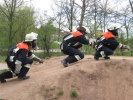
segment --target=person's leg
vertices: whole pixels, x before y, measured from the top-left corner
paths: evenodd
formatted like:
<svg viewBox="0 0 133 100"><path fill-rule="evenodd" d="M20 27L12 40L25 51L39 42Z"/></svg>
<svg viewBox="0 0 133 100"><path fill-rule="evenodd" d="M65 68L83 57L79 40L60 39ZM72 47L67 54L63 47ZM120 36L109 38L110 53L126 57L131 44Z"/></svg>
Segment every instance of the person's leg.
<svg viewBox="0 0 133 100"><path fill-rule="evenodd" d="M9 69L9 71L6 71L2 73L0 73L0 81L1 83L5 83L6 81L6 79L12 78L17 75L14 73L15 67L15 66L14 62L12 62L6 61L7 65Z"/></svg>
<svg viewBox="0 0 133 100"><path fill-rule="evenodd" d="M7 81L5 79L13 78L13 76L14 76L12 71L7 71L0 74L0 81L1 83L5 83Z"/></svg>
<svg viewBox="0 0 133 100"><path fill-rule="evenodd" d="M95 52L94 57L95 60L99 60L99 57L102 57L106 59L110 59L111 58L107 56L113 55L113 51L110 49L106 47L102 47L101 49L100 47L100 50Z"/></svg>
<svg viewBox="0 0 133 100"><path fill-rule="evenodd" d="M110 49L106 47L103 47L101 51L100 52L101 56L105 58L105 59L109 59L111 58L107 56L113 55L113 51Z"/></svg>
<svg viewBox="0 0 133 100"><path fill-rule="evenodd" d="M23 80L30 78L31 77L27 76L25 75L27 74L29 70L31 65L32 65L33 61L32 59L27 58L23 61L22 66L22 67L19 74L18 75L18 79Z"/></svg>
<svg viewBox="0 0 133 100"><path fill-rule="evenodd" d="M67 49L64 53L70 56L68 56L68 57L61 61L61 62L64 66L65 67L69 66L68 65L68 63L73 63L84 58L84 54L82 53L77 49L71 47L67 48Z"/></svg>
<svg viewBox="0 0 133 100"><path fill-rule="evenodd" d="M101 57L100 52L96 50L95 55L94 53L94 58L95 60L99 60L99 57Z"/></svg>

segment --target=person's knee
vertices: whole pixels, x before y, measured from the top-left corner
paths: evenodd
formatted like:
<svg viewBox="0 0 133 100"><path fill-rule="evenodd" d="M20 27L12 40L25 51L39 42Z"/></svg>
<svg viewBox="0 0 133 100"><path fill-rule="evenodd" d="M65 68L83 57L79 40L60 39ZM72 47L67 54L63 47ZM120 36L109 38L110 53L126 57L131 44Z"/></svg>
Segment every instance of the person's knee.
<svg viewBox="0 0 133 100"><path fill-rule="evenodd" d="M25 59L25 60L22 64L23 67L31 68L29 67L32 65L33 61L32 59Z"/></svg>
<svg viewBox="0 0 133 100"><path fill-rule="evenodd" d="M80 60L84 58L84 54L78 54L80 55L75 55L75 58L78 60Z"/></svg>
<svg viewBox="0 0 133 100"><path fill-rule="evenodd" d="M115 53L112 51L110 51L110 55L113 55Z"/></svg>
<svg viewBox="0 0 133 100"><path fill-rule="evenodd" d="M34 63L33 62L33 60L31 59L26 59L23 61L23 65L30 64Z"/></svg>
<svg viewBox="0 0 133 100"><path fill-rule="evenodd" d="M31 58L29 61L28 59L28 64L32 64L33 62L33 60Z"/></svg>

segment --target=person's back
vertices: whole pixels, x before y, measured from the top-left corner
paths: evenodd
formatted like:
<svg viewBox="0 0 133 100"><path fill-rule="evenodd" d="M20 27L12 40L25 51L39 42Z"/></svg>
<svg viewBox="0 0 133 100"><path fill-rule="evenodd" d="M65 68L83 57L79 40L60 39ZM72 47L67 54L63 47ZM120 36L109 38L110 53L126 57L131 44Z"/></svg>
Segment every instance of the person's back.
<svg viewBox="0 0 133 100"><path fill-rule="evenodd" d="M98 46L101 42L103 45L103 46L107 47L114 51L118 46L119 44L115 37L112 33L112 32L107 31L109 32L105 32L96 40L98 41L97 44Z"/></svg>

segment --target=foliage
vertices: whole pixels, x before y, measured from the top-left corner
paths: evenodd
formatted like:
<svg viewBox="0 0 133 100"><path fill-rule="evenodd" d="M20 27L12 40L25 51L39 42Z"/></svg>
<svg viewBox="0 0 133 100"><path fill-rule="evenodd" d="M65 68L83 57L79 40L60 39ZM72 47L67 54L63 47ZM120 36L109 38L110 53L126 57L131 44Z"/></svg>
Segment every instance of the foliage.
<svg viewBox="0 0 133 100"><path fill-rule="evenodd" d="M6 56L0 56L0 62L5 62Z"/></svg>
<svg viewBox="0 0 133 100"><path fill-rule="evenodd" d="M34 14L35 13L33 9L28 7L26 7L19 9L17 12L16 19L14 27L15 30L19 30L16 32L15 38L16 36L17 38L16 37L14 41L20 42L20 41L24 40L25 34L31 32L35 30L35 24L34 26L35 21Z"/></svg>
<svg viewBox="0 0 133 100"><path fill-rule="evenodd" d="M0 46L1 44L0 50L3 52L0 52L0 55L4 53L5 54L7 53L8 49L24 39L24 37L26 33L31 31L31 30L35 29L34 23L35 23L34 13L35 13L33 9L30 7L26 7L25 5L25 7L21 5L17 7L14 4L14 11L10 12L10 10L9 11L7 10L2 10L4 9L11 9L7 7L10 7L8 2L9 5L7 5L3 4L3 5L0 9L0 21L1 23L0 28L1 32L0 35L2 38L0 40ZM10 14L12 13L13 15ZM11 20L10 18L11 16Z"/></svg>
<svg viewBox="0 0 133 100"><path fill-rule="evenodd" d="M75 90L71 90L70 96L73 97L77 97L78 95L77 91Z"/></svg>
<svg viewBox="0 0 133 100"><path fill-rule="evenodd" d="M0 69L0 73L10 70L8 69L2 69L1 71Z"/></svg>
<svg viewBox="0 0 133 100"><path fill-rule="evenodd" d="M40 36L40 39L38 39L39 43L39 46L44 49L45 53L44 51L44 57L49 56L50 57L51 56L50 51L52 42L53 44L54 38L54 34L56 33L56 29L53 25L53 21L51 19L44 25L43 25L39 28L39 32L38 32Z"/></svg>

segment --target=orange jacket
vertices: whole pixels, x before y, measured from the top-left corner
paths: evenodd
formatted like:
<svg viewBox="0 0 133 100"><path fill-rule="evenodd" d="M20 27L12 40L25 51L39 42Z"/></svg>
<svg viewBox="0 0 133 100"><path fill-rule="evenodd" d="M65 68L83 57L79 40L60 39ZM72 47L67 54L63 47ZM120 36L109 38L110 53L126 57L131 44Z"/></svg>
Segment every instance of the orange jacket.
<svg viewBox="0 0 133 100"><path fill-rule="evenodd" d="M76 32L72 32L70 33L74 36L72 37L77 37L83 35L81 32L77 31Z"/></svg>
<svg viewBox="0 0 133 100"><path fill-rule="evenodd" d="M29 47L27 43L22 42L20 43L19 43L16 45L19 50L22 49L26 49L27 51L26 57L27 56L28 56Z"/></svg>
<svg viewBox="0 0 133 100"><path fill-rule="evenodd" d="M24 49L29 50L29 47L26 43L22 42L16 45L19 49Z"/></svg>
<svg viewBox="0 0 133 100"><path fill-rule="evenodd" d="M107 41L109 38L114 38L115 36L110 32L104 32L102 35L104 36Z"/></svg>

